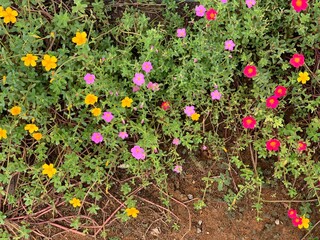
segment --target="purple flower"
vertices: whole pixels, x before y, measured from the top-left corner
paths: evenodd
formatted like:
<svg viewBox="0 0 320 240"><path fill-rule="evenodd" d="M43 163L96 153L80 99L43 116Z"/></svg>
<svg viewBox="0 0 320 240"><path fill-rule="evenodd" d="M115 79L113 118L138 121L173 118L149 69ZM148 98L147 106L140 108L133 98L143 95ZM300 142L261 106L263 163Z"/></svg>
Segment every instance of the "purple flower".
<svg viewBox="0 0 320 240"><path fill-rule="evenodd" d="M145 159L145 154L144 149L139 146L134 146L131 150L132 156L138 160L143 159L141 160Z"/></svg>
<svg viewBox="0 0 320 240"><path fill-rule="evenodd" d="M93 84L95 80L95 75L93 74L87 73L84 77L85 82L86 80L86 84Z"/></svg>
<svg viewBox="0 0 320 240"><path fill-rule="evenodd" d="M143 70L147 73L149 73L153 68L151 62L144 62L142 65L142 70Z"/></svg>
<svg viewBox="0 0 320 240"><path fill-rule="evenodd" d="M229 40L225 41L225 50L233 51L235 46L235 42L234 44L233 40Z"/></svg>
<svg viewBox="0 0 320 240"><path fill-rule="evenodd" d="M103 116L101 117L107 122L111 122L114 117L111 112L104 112Z"/></svg>
<svg viewBox="0 0 320 240"><path fill-rule="evenodd" d="M192 117L190 116L195 113L195 111L194 106L186 106L184 110L184 112L188 117Z"/></svg>
<svg viewBox="0 0 320 240"><path fill-rule="evenodd" d="M91 140L97 144L103 141L103 136L98 132L94 132L91 137Z"/></svg>
<svg viewBox="0 0 320 240"><path fill-rule="evenodd" d="M202 5L197 6L195 7L196 15L196 16L203 17L206 11L206 8Z"/></svg>
<svg viewBox="0 0 320 240"><path fill-rule="evenodd" d="M177 173L181 173L182 171L182 166L178 165L176 165L173 170L173 171Z"/></svg>
<svg viewBox="0 0 320 240"><path fill-rule="evenodd" d="M256 1L254 0L246 0L246 4L248 8L250 8L256 4Z"/></svg>
<svg viewBox="0 0 320 240"><path fill-rule="evenodd" d="M172 144L176 145L176 146L180 144L180 140L178 138L174 138L172 142Z"/></svg>
<svg viewBox="0 0 320 240"><path fill-rule="evenodd" d="M136 73L133 79L133 82L138 86L139 86L143 85L145 81L144 76L142 73Z"/></svg>
<svg viewBox="0 0 320 240"><path fill-rule="evenodd" d="M212 92L211 93L212 100L220 100L222 94L217 90L215 90Z"/></svg>
<svg viewBox="0 0 320 240"><path fill-rule="evenodd" d="M127 138L128 136L127 132L119 132L118 136L123 139Z"/></svg>
<svg viewBox="0 0 320 240"><path fill-rule="evenodd" d="M177 29L177 37L182 38L184 38L186 35L186 29L184 28L180 29Z"/></svg>
<svg viewBox="0 0 320 240"><path fill-rule="evenodd" d="M160 84L156 83L149 82L147 85L147 89L151 89L153 91L158 91L159 89L159 85Z"/></svg>
<svg viewBox="0 0 320 240"><path fill-rule="evenodd" d="M225 4L225 2L226 4L228 0L221 0L221 3Z"/></svg>

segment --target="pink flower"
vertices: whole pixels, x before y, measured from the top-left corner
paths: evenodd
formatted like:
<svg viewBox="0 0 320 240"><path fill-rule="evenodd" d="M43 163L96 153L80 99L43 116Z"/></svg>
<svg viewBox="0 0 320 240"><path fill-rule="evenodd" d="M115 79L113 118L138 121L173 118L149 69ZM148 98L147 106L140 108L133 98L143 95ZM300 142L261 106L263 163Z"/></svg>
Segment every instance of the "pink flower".
<svg viewBox="0 0 320 240"><path fill-rule="evenodd" d="M242 119L242 121L243 127L247 129L254 129L256 125L256 121L253 117L249 116L248 116Z"/></svg>
<svg viewBox="0 0 320 240"><path fill-rule="evenodd" d="M296 68L301 67L299 66L303 66L304 62L305 59L303 54L294 54L290 60L290 64Z"/></svg>
<svg viewBox="0 0 320 240"><path fill-rule="evenodd" d="M297 211L293 209L289 209L288 212L289 219L290 218L292 219L297 218Z"/></svg>
<svg viewBox="0 0 320 240"><path fill-rule="evenodd" d="M182 171L182 166L178 165L176 165L173 170L173 171L177 173L181 173Z"/></svg>
<svg viewBox="0 0 320 240"><path fill-rule="evenodd" d="M128 136L127 132L119 132L118 136L123 139L127 138Z"/></svg>
<svg viewBox="0 0 320 240"><path fill-rule="evenodd" d="M272 151L278 151L281 144L279 140L275 139L271 139L266 142L266 146L267 150Z"/></svg>
<svg viewBox="0 0 320 240"><path fill-rule="evenodd" d="M196 15L196 16L203 17L205 15L206 9L203 5L200 5L195 7Z"/></svg>
<svg viewBox="0 0 320 240"><path fill-rule="evenodd" d="M234 44L233 40L229 40L225 41L225 50L233 51L235 46L235 42Z"/></svg>
<svg viewBox="0 0 320 240"><path fill-rule="evenodd" d="M93 74L87 73L84 77L85 82L86 80L86 84L93 84L95 80L95 75Z"/></svg>
<svg viewBox="0 0 320 240"><path fill-rule="evenodd" d="M97 144L103 141L103 136L98 132L94 132L91 137L91 140Z"/></svg>
<svg viewBox="0 0 320 240"><path fill-rule="evenodd" d="M302 224L302 218L300 217L295 217L297 218L293 218L292 221L292 222L295 227L299 227L297 226Z"/></svg>
<svg viewBox="0 0 320 240"><path fill-rule="evenodd" d="M143 70L147 73L149 73L153 68L151 62L144 62L142 65L142 70Z"/></svg>
<svg viewBox="0 0 320 240"><path fill-rule="evenodd" d="M145 154L144 149L139 146L134 146L131 150L132 156L138 160L142 159L141 160L145 159Z"/></svg>
<svg viewBox="0 0 320 240"><path fill-rule="evenodd" d="M246 0L246 4L248 8L250 8L256 4L256 1L254 0Z"/></svg>
<svg viewBox="0 0 320 240"><path fill-rule="evenodd" d="M308 6L308 0L292 0L291 3L293 7L296 12L299 12L303 10L307 10L306 9Z"/></svg>
<svg viewBox="0 0 320 240"><path fill-rule="evenodd" d="M206 16L207 20L215 20L217 15L217 11L215 9L211 8L206 12Z"/></svg>
<svg viewBox="0 0 320 240"><path fill-rule="evenodd" d="M145 81L144 76L142 73L136 73L133 79L133 82L138 86L139 86L143 85Z"/></svg>
<svg viewBox="0 0 320 240"><path fill-rule="evenodd" d="M211 96L212 100L220 100L222 95L218 90L213 90L215 91L211 92Z"/></svg>
<svg viewBox="0 0 320 240"><path fill-rule="evenodd" d="M107 122L111 122L114 117L111 112L104 112L103 116L101 117Z"/></svg>
<svg viewBox="0 0 320 240"><path fill-rule="evenodd" d="M132 88L133 93L134 92L136 92L140 90L140 87L136 85Z"/></svg>
<svg viewBox="0 0 320 240"><path fill-rule="evenodd" d="M226 2L227 4L227 0L221 0L221 3L225 4Z"/></svg>
<svg viewBox="0 0 320 240"><path fill-rule="evenodd" d="M298 144L298 151L302 152L303 151L307 149L307 144L303 141L299 141Z"/></svg>
<svg viewBox="0 0 320 240"><path fill-rule="evenodd" d="M184 38L186 35L186 29L184 28L180 29L177 29L177 37L182 38Z"/></svg>
<svg viewBox="0 0 320 240"><path fill-rule="evenodd" d="M278 98L286 96L287 91L286 87L282 86L278 86L275 88L274 95L274 96L278 97Z"/></svg>
<svg viewBox="0 0 320 240"><path fill-rule="evenodd" d="M158 91L159 89L159 85L160 84L156 83L149 82L147 85L147 89L151 89L153 91Z"/></svg>
<svg viewBox="0 0 320 240"><path fill-rule="evenodd" d="M190 116L195 113L195 111L194 106L186 106L184 112L188 117L192 117Z"/></svg>
<svg viewBox="0 0 320 240"><path fill-rule="evenodd" d="M176 146L180 144L180 140L178 138L174 138L172 142L172 144L176 145Z"/></svg>
<svg viewBox="0 0 320 240"><path fill-rule="evenodd" d="M257 74L257 68L253 65L248 65L244 68L243 72L246 77L251 78L256 76Z"/></svg>
<svg viewBox="0 0 320 240"><path fill-rule="evenodd" d="M279 103L279 102L276 96L272 96L266 99L266 107L269 108L273 109L277 107Z"/></svg>

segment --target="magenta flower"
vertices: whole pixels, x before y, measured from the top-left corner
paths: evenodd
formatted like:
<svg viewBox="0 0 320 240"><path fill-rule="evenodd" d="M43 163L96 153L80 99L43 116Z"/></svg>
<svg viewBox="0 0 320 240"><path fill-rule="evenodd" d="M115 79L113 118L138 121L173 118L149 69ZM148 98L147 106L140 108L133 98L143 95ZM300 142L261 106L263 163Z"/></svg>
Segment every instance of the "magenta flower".
<svg viewBox="0 0 320 240"><path fill-rule="evenodd" d="M182 171L182 166L178 165L176 165L173 170L173 171L177 173L181 173Z"/></svg>
<svg viewBox="0 0 320 240"><path fill-rule="evenodd" d="M180 29L177 29L177 37L182 38L184 38L186 35L186 29L184 28Z"/></svg>
<svg viewBox="0 0 320 240"><path fill-rule="evenodd" d="M134 146L131 150L132 156L138 160L142 159L141 160L145 159L145 154L144 149L139 146Z"/></svg>
<svg viewBox="0 0 320 240"><path fill-rule="evenodd" d="M203 5L200 5L195 7L196 15L196 16L203 17L205 15L206 9Z"/></svg>
<svg viewBox="0 0 320 240"><path fill-rule="evenodd" d="M221 0L221 3L225 4L226 2L227 4L227 0Z"/></svg>
<svg viewBox="0 0 320 240"><path fill-rule="evenodd" d="M133 82L138 86L139 86L143 85L145 81L144 76L142 73L136 73L133 79Z"/></svg>
<svg viewBox="0 0 320 240"><path fill-rule="evenodd" d="M176 146L180 144L180 140L178 138L174 138L172 142L172 144L176 145Z"/></svg>
<svg viewBox="0 0 320 240"><path fill-rule="evenodd" d="M153 68L151 62L144 62L142 65L142 70L143 70L147 73L149 73Z"/></svg>
<svg viewBox="0 0 320 240"><path fill-rule="evenodd" d="M127 132L119 132L118 136L123 139L128 138L128 136Z"/></svg>
<svg viewBox="0 0 320 240"><path fill-rule="evenodd" d="M225 50L233 51L235 46L235 42L234 44L233 40L229 40L225 41Z"/></svg>
<svg viewBox="0 0 320 240"><path fill-rule="evenodd" d="M98 132L94 132L91 137L91 140L97 144L103 141L103 136Z"/></svg>
<svg viewBox="0 0 320 240"><path fill-rule="evenodd" d="M220 99L222 95L218 90L213 90L215 91L211 92L211 96L212 100L220 100Z"/></svg>
<svg viewBox="0 0 320 240"><path fill-rule="evenodd" d="M93 74L87 73L84 77L85 82L86 80L86 84L93 84L95 80L95 75Z"/></svg>
<svg viewBox="0 0 320 240"><path fill-rule="evenodd" d="M246 4L248 8L250 8L256 4L256 1L254 0L246 0Z"/></svg>
<svg viewBox="0 0 320 240"><path fill-rule="evenodd" d="M103 116L101 117L107 122L111 122L114 117L111 112L104 112Z"/></svg>
<svg viewBox="0 0 320 240"><path fill-rule="evenodd" d="M195 113L195 111L194 106L186 106L184 110L184 112L188 117L192 117L190 116Z"/></svg>
<svg viewBox="0 0 320 240"><path fill-rule="evenodd" d="M159 85L160 84L156 83L149 82L147 85L147 89L151 89L153 91L158 91L159 89Z"/></svg>

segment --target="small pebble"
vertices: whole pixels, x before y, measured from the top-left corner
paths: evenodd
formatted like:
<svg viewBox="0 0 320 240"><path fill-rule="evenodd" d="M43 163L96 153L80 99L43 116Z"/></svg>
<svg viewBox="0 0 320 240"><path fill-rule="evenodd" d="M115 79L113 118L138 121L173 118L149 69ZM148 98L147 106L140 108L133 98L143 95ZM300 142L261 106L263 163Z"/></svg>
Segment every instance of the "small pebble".
<svg viewBox="0 0 320 240"><path fill-rule="evenodd" d="M276 219L275 222L276 225L279 225L280 224L280 220L278 219Z"/></svg>
<svg viewBox="0 0 320 240"><path fill-rule="evenodd" d="M188 194L187 196L189 200L192 200L193 199L193 195L192 194Z"/></svg>

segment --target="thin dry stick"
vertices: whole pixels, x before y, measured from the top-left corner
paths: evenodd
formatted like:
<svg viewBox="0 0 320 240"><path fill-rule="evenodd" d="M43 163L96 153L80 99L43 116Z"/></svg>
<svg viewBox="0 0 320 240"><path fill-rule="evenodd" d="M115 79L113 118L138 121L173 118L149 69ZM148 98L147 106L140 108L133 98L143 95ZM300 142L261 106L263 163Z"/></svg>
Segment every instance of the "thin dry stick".
<svg viewBox="0 0 320 240"><path fill-rule="evenodd" d="M252 147L251 142L249 145L251 158L255 173L256 176L258 176L256 163Z"/></svg>
<svg viewBox="0 0 320 240"><path fill-rule="evenodd" d="M304 240L311 232L320 222L320 219L307 233L299 240Z"/></svg>

